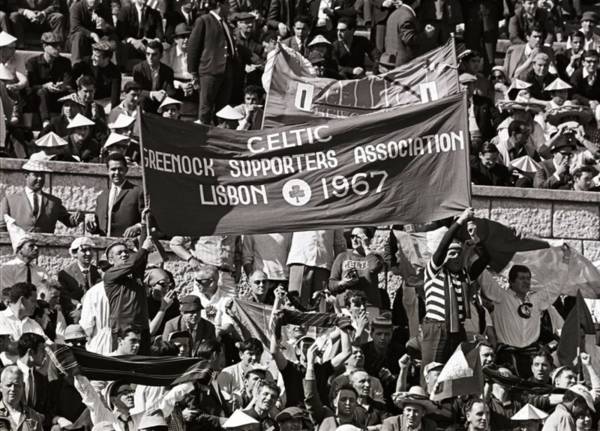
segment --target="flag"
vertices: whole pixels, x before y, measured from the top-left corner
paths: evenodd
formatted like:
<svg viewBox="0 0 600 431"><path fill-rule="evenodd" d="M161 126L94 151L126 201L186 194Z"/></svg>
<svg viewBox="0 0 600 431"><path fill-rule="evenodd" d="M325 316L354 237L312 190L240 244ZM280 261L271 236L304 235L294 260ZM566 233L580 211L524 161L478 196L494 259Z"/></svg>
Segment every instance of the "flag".
<svg viewBox="0 0 600 431"><path fill-rule="evenodd" d="M431 401L438 401L459 396L475 394L481 394L483 391L483 376L477 344L474 342L462 342L446 363L441 371L430 396Z"/></svg>
<svg viewBox="0 0 600 431"><path fill-rule="evenodd" d="M591 337L592 345L595 345L595 341L596 333L594 324L588 308L580 291L578 291L576 297L575 305L568 315L563 326L557 349L557 354L560 365L572 365L579 352L593 353L587 345L587 339Z"/></svg>
<svg viewBox="0 0 600 431"><path fill-rule="evenodd" d="M6 144L6 124L7 120L5 117L3 104L1 99L0 101L0 148L5 148Z"/></svg>
<svg viewBox="0 0 600 431"><path fill-rule="evenodd" d="M455 57L454 41L452 37L445 45L430 51L397 68L379 75L371 75L359 79L339 80L315 76L315 72L310 62L292 49L280 44L269 55L263 76L263 85L267 94L264 111L263 128L273 128L285 125L303 124L320 117L344 118L396 107L434 101L459 92L460 88Z"/></svg>

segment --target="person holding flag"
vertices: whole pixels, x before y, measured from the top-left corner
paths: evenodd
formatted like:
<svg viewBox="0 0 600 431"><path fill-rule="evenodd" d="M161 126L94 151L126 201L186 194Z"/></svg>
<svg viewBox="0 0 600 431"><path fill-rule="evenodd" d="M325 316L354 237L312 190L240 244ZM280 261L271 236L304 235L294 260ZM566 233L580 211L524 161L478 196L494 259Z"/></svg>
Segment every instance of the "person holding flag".
<svg viewBox="0 0 600 431"><path fill-rule="evenodd" d="M470 233L473 243L478 244L477 251L479 258L473 262L468 270L464 267L463 252L463 245L455 237L457 233L473 216L473 208L468 207L450 227L440 242L425 270L425 307L426 313L422 325L423 337L421 345L422 349L422 368L433 361L443 363L447 361L460 343L466 340L466 336L463 324L469 313L467 289L470 282L479 276L487 264L488 258L484 248L480 245L475 226L470 228Z"/></svg>

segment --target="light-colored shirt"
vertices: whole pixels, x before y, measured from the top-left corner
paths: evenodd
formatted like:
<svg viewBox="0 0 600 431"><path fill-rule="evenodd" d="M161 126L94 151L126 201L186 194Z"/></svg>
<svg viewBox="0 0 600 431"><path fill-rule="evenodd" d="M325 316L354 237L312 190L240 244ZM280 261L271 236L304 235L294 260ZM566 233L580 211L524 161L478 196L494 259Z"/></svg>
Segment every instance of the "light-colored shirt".
<svg viewBox="0 0 600 431"><path fill-rule="evenodd" d="M192 245L192 241L191 237L174 236L169 244L184 247L196 258L200 260L204 263L233 271L235 267L235 253L239 236L231 235L215 235L213 236L207 236L199 237L196 242Z"/></svg>
<svg viewBox="0 0 600 431"><path fill-rule="evenodd" d="M35 206L34 199L37 200L37 204L38 212L41 207L42 199L41 193L39 192L35 192L31 189L29 187L25 187L25 192L30 205L32 209L36 207Z"/></svg>
<svg viewBox="0 0 600 431"><path fill-rule="evenodd" d="M2 289L10 287L18 282L27 282L27 264L19 257L15 257L0 266L0 288ZM49 277L44 269L32 262L29 266L31 271L31 283L38 287L48 283Z"/></svg>
<svg viewBox="0 0 600 431"><path fill-rule="evenodd" d="M18 340L23 333L34 333L44 337L46 339L48 339L39 323L29 317L26 317L22 319L18 319L9 306L7 309L0 311L0 333L9 333L14 340Z"/></svg>
<svg viewBox="0 0 600 431"><path fill-rule="evenodd" d="M79 323L87 334L91 334L86 345L86 350L96 353L106 355L112 351L112 334L110 324L110 311L108 299L106 295L103 282L100 282L89 289L84 295L81 300L81 318Z"/></svg>
<svg viewBox="0 0 600 431"><path fill-rule="evenodd" d="M290 249L288 256L287 265L298 264L313 267L322 268L330 270L335 256L347 249L342 231L336 230L318 230L316 231L311 231L293 232Z"/></svg>
<svg viewBox="0 0 600 431"><path fill-rule="evenodd" d="M528 296L528 301L532 304L531 311L531 316L528 318L521 317L518 313L518 309L524 302L513 290L501 288L492 280L490 276L484 273L481 279L481 286L486 297L494 303L494 310L492 313L492 318L499 342L514 347L521 348L529 346L539 339L541 327L541 314L551 306L553 302L551 298L543 292L530 292Z"/></svg>
<svg viewBox="0 0 600 431"><path fill-rule="evenodd" d="M286 262L290 248L292 235L291 233L274 233L270 234L244 235L243 240L242 254L244 264L252 264L253 270L260 270L264 272L269 280L287 280L289 273Z"/></svg>

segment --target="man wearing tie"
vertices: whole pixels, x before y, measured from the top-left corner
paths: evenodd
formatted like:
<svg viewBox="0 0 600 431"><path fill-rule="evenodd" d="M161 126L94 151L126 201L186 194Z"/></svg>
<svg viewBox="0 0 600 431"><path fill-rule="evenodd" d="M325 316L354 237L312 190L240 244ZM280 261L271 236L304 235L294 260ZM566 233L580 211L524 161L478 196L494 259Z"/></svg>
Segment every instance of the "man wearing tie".
<svg viewBox="0 0 600 431"><path fill-rule="evenodd" d="M94 244L91 238L87 237L81 237L74 240L71 245L69 251L75 261L58 272L58 280L61 286L63 300L61 304L66 317L76 308L84 294L94 285L102 280L101 275L97 267L92 262L93 251Z"/></svg>
<svg viewBox="0 0 600 431"><path fill-rule="evenodd" d="M210 12L199 17L196 21L188 43L188 70L193 78L194 85L200 87L199 98L199 121L203 124L213 124L215 112L219 110L230 102L232 91L233 77L238 75L235 69L239 67L238 59L232 31L227 24L227 19L229 12L229 0L209 0L209 6Z"/></svg>
<svg viewBox="0 0 600 431"><path fill-rule="evenodd" d="M25 174L25 189L14 194L5 196L0 203L0 231L6 231L6 224L4 220L4 215L8 215L14 219L16 224L28 232L54 233L57 221L70 228L75 227L84 220L83 213L78 211L72 215L65 208L60 199L42 190L45 184L45 173L50 171L45 162L28 160L22 167Z"/></svg>
<svg viewBox="0 0 600 431"><path fill-rule="evenodd" d="M99 195L96 201L95 220L87 223L88 230L92 233L115 237L135 237L141 232L141 216L144 205L143 193L141 189L125 179L128 170L126 158L121 153L110 153L107 158L107 164L110 183L110 188Z"/></svg>
<svg viewBox="0 0 600 431"><path fill-rule="evenodd" d="M130 5L122 8L119 13L117 31L120 40L124 42L126 48L124 54L128 57L120 60L122 62L131 59L143 59L145 50L145 42L155 39L164 40L164 34L161 15L157 10L151 8L146 5L146 0L133 0Z"/></svg>
<svg viewBox="0 0 600 431"><path fill-rule="evenodd" d="M46 358L45 345L45 338L35 333L24 333L19 339L17 343L18 359L16 364L23 374L25 387L24 396L24 401L27 406L39 412L46 412L50 411L51 397L48 396L48 391L49 383L47 377L41 374L37 369L43 366ZM52 418L47 417L45 425L50 425Z"/></svg>

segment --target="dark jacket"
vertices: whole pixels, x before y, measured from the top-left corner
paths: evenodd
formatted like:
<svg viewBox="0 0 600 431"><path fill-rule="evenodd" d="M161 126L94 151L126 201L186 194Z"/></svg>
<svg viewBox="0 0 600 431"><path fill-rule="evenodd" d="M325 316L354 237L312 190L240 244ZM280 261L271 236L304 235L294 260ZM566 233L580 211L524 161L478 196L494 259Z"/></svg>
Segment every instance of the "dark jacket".
<svg viewBox="0 0 600 431"><path fill-rule="evenodd" d="M75 80L80 76L85 75L89 75L93 77L95 81L95 94L94 96L96 100L105 99L110 99L112 108L116 106L120 103L121 89L121 74L117 66L111 62L104 68L93 66L90 60L86 60L73 65L73 79Z"/></svg>
<svg viewBox="0 0 600 431"><path fill-rule="evenodd" d="M474 113L476 121L482 135L483 141L490 141L496 134L496 129L495 127L499 119L499 114L492 101L486 97L477 95L473 95L472 99L473 103Z"/></svg>
<svg viewBox="0 0 600 431"><path fill-rule="evenodd" d="M408 62L417 56L418 42L418 26L416 17L411 8L403 6L398 8L390 15L386 25L385 42L385 52L396 55L396 66L400 66Z"/></svg>
<svg viewBox="0 0 600 431"><path fill-rule="evenodd" d="M86 275L82 273L77 262L74 262L59 271L58 276L58 280L62 288L62 292L70 299L74 299L80 301L82 297L87 291L91 287L101 281L102 278L100 273L95 265L91 265L90 268L89 273Z"/></svg>
<svg viewBox="0 0 600 431"><path fill-rule="evenodd" d="M144 202L142 190L127 180L123 184L120 193L116 198L112 210L112 228L111 235L117 237L122 236L127 228L141 221L141 213L144 207ZM95 219L99 231L93 233L98 233L106 236L108 219L108 200L110 189L106 189L96 198Z"/></svg>
<svg viewBox="0 0 600 431"><path fill-rule="evenodd" d="M600 71L596 72L595 80L591 86L586 78L583 77L583 68L580 68L575 71L571 77L570 82L573 88L572 90L573 98L583 105L589 105L590 100L600 101Z"/></svg>
<svg viewBox="0 0 600 431"><path fill-rule="evenodd" d="M557 189L571 189L573 177L568 173L563 175L558 180L554 174L556 170L553 159L541 161L542 168L535 173L534 180L534 188Z"/></svg>
<svg viewBox="0 0 600 431"><path fill-rule="evenodd" d="M304 0L271 0L268 11L267 22L269 27L276 30L280 22L286 24L289 29L293 28L295 18L300 15L306 15L308 11L306 1Z"/></svg>
<svg viewBox="0 0 600 431"><path fill-rule="evenodd" d="M57 82L62 82L66 85L72 86L71 63L67 58L60 56L56 58L50 63L46 63L43 53L27 60L26 65L27 75L30 90L34 92L40 89L42 85L48 82L59 83Z"/></svg>
<svg viewBox="0 0 600 431"><path fill-rule="evenodd" d="M156 112L160 102L150 99L150 91L164 90L169 97L174 97L175 93L174 82L173 84L174 76L173 69L161 62L159 65L158 80L157 86L153 88L152 71L146 60L137 64L133 69L133 80L140 85L142 89L141 93L143 101L143 109L148 112Z"/></svg>
<svg viewBox="0 0 600 431"><path fill-rule="evenodd" d="M546 10L542 8L537 8L533 20L530 22L525 16L524 10L522 9L517 10L514 16L509 19L509 38L512 44L516 44L525 43L527 39L526 36L528 29L536 25L540 26L545 30L546 36L544 43L546 45L551 45L554 40L554 25Z"/></svg>
<svg viewBox="0 0 600 431"><path fill-rule="evenodd" d="M123 25L118 26L119 36L120 40L125 40L130 37L137 39L145 38L152 39L156 38L162 41L164 37L162 18L158 11L146 6L142 9L142 22L139 23L137 9L132 3L130 6L125 7L120 11L118 19Z"/></svg>
<svg viewBox="0 0 600 431"><path fill-rule="evenodd" d="M221 75L225 73L226 65L230 55L227 48L227 38L222 25L213 14L209 13L197 19L188 42L188 71L193 74L206 75ZM233 39L233 32L230 28L230 33Z"/></svg>
<svg viewBox="0 0 600 431"><path fill-rule="evenodd" d="M471 180L474 184L478 185L501 186L511 186L512 177L510 172L507 167L500 163L495 164L491 169L484 166L478 156L474 155L471 158Z"/></svg>
<svg viewBox="0 0 600 431"><path fill-rule="evenodd" d="M70 35L77 33L81 33L88 37L93 32L100 35L107 35L116 31L112 24L110 5L105 1L101 1L94 11L98 16L104 19L105 23L105 28L98 30L92 18L92 11L87 7L86 2L77 1L72 3L69 10L70 28Z"/></svg>
<svg viewBox="0 0 600 431"><path fill-rule="evenodd" d="M192 342L192 350L194 350L201 342L211 340L216 340L216 334L214 325L204 318L200 318L197 324L195 333L190 335L193 337ZM187 329L182 321L182 316L178 316L166 322L163 332L162 337L164 341L169 340L169 335L175 332L188 330Z"/></svg>

